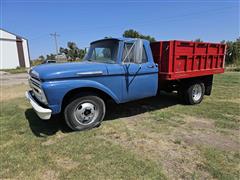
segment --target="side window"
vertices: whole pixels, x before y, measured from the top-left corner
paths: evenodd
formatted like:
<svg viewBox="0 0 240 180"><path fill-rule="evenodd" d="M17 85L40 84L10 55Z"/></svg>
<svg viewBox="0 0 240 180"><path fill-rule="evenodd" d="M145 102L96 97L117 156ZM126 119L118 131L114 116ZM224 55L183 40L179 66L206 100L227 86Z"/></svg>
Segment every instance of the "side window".
<svg viewBox="0 0 240 180"><path fill-rule="evenodd" d="M142 59L140 60L141 59L136 59L136 53L138 52L134 52L137 50L134 48L135 44L133 43L125 43L124 46L123 54L122 58L122 62L127 63L138 63L136 64L146 63L148 61L147 58L145 47L143 45L142 52Z"/></svg>
<svg viewBox="0 0 240 180"><path fill-rule="evenodd" d="M134 44L132 43L125 43L124 46L123 54L122 59L123 62L124 60L124 63L134 63Z"/></svg>

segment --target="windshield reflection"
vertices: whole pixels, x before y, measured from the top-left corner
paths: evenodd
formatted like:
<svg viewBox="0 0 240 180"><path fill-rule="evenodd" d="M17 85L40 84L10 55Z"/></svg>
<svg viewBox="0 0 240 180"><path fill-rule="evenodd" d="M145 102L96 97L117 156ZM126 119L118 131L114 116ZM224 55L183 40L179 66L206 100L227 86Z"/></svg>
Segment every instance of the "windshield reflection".
<svg viewBox="0 0 240 180"><path fill-rule="evenodd" d="M104 40L100 41L97 42L93 43L92 43L84 59L86 61L91 61L103 63L116 63L117 59L118 49L119 45L119 41L117 40Z"/></svg>

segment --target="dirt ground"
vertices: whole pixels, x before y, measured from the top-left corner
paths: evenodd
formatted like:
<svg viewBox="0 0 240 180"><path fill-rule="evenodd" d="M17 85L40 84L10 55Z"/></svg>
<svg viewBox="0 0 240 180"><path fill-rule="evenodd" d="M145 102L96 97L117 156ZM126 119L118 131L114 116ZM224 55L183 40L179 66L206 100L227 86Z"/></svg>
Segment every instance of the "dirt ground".
<svg viewBox="0 0 240 180"><path fill-rule="evenodd" d="M28 74L26 73L22 73L12 74L1 71L0 74L0 81L2 86L7 86L16 85L23 84L27 84L28 80Z"/></svg>
<svg viewBox="0 0 240 180"><path fill-rule="evenodd" d="M5 73L1 71L0 76L0 82L1 86L0 93L0 101L5 101L20 97L23 97L25 92L28 88L28 75L27 73L23 73L15 74ZM15 88L13 88L13 86L18 86Z"/></svg>

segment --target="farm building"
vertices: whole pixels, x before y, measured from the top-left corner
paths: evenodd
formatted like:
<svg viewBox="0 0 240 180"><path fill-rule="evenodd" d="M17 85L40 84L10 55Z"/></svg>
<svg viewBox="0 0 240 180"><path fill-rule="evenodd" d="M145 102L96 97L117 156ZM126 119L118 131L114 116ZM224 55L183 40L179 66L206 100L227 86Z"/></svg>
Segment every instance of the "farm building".
<svg viewBox="0 0 240 180"><path fill-rule="evenodd" d="M28 43L27 39L26 39L15 34L14 34L2 29L0 29L0 69L10 69L20 67L26 67L26 68L30 67L30 60L29 56Z"/></svg>

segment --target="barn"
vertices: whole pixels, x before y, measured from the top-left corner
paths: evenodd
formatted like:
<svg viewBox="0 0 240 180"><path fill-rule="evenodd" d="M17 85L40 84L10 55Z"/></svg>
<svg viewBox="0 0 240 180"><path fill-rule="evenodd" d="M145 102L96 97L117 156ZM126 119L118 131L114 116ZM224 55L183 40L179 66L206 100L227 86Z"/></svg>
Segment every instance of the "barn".
<svg viewBox="0 0 240 180"><path fill-rule="evenodd" d="M11 69L19 67L23 67L28 68L30 67L30 62L28 45L28 41L27 39L13 33L7 31L3 29L0 29L0 69Z"/></svg>

